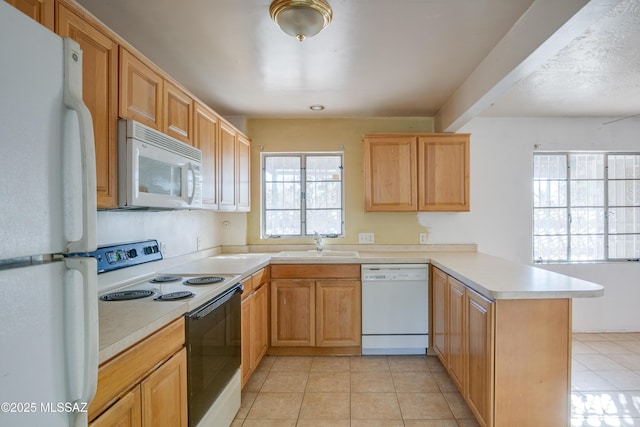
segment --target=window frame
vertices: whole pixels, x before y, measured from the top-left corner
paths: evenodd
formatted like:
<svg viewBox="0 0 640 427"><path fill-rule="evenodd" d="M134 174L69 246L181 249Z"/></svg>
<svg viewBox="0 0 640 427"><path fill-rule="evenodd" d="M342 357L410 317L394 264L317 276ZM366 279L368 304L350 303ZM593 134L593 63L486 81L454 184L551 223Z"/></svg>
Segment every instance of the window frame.
<svg viewBox="0 0 640 427"><path fill-rule="evenodd" d="M308 193L306 172L307 158L312 157L323 157L332 156L339 157L340 161L340 189L341 193L340 202L340 208L335 210L340 210L340 219L341 233L327 234L323 233L322 236L332 238L344 237L345 233L345 192L344 151L336 151L318 152L314 151L312 152L261 152L260 161L261 172L260 185L261 190L260 223L260 231L261 239L293 239L308 238L313 236L314 230L308 231L306 218L307 212L307 203L306 194ZM293 235L270 235L266 234L266 215L268 210L266 208L266 172L265 159L269 157L296 157L300 158L300 163L301 177L300 184L301 188L300 203L300 226L301 234Z"/></svg>
<svg viewBox="0 0 640 427"><path fill-rule="evenodd" d="M565 263L584 263L640 261L640 258L610 258L609 235L640 235L640 233L610 233L609 226L609 216L612 209L640 207L635 205L611 206L609 194L609 181L619 181L620 178L609 178L609 156L640 156L640 152L594 151L537 151L533 153L532 164L532 234L531 250L533 263L538 264ZM566 236L567 240L566 246L565 259L535 259L535 236L543 236L551 234L536 234L535 213L537 209L565 209L567 218L566 234L558 234L558 236ZM535 156L564 156L566 160L566 175L565 180L549 178L545 179L565 182L565 192L566 206L562 207L544 206L535 206L535 183L540 180L535 177ZM584 206L572 204L571 195L571 185L573 181L585 181L583 180L602 181L603 191L603 206ZM589 208L602 209L602 221L603 233L572 233L571 227L572 221L571 210L577 208ZM586 155L601 155L603 162L602 179L593 179L571 178L571 156ZM572 244L571 237L576 235L593 236L603 236L603 258L597 258L581 260L572 259ZM627 178L622 181L640 180L640 178Z"/></svg>

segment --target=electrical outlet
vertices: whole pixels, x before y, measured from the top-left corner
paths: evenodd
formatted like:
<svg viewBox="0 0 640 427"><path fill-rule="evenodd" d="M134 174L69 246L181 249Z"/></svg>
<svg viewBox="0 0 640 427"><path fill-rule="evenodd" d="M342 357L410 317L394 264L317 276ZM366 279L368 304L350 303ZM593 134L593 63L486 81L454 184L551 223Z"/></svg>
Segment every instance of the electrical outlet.
<svg viewBox="0 0 640 427"><path fill-rule="evenodd" d="M419 243L422 244L427 244L428 242L428 234L426 233L420 233L419 236Z"/></svg>
<svg viewBox="0 0 640 427"><path fill-rule="evenodd" d="M201 248L201 238L200 236L196 236L196 249L198 252Z"/></svg>
<svg viewBox="0 0 640 427"><path fill-rule="evenodd" d="M358 240L359 244L373 244L374 242L374 233L359 233L358 236Z"/></svg>

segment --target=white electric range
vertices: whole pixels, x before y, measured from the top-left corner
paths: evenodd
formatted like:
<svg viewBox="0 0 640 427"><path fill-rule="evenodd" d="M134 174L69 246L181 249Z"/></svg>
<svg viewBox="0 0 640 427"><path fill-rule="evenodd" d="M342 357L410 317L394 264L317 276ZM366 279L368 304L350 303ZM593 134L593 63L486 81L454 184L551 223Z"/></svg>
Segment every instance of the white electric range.
<svg viewBox="0 0 640 427"><path fill-rule="evenodd" d="M240 406L240 371L241 315L240 302L243 289L240 283L240 274L217 274L213 271L191 270L187 266L178 273L149 274L133 278L121 287L115 287L99 296L99 311L119 312L124 318L124 313L139 311L161 311L178 310L185 318L185 346L187 350L187 382L189 417L189 427L209 425L214 421L228 420L230 424ZM95 257L98 264L98 274L122 269L117 276L126 277L125 268L163 259L157 241L147 241L102 247L87 256Z"/></svg>
<svg viewBox="0 0 640 427"><path fill-rule="evenodd" d="M151 274L144 276L139 280L105 292L100 295L100 301L113 302L131 301L135 300L162 303L162 302L181 301L188 303L188 310L194 309L208 300L223 292L240 281L240 276L233 274L218 274L213 271L189 271L186 267L181 273L161 274ZM99 274L130 267L163 259L156 240L142 241L102 247L90 254L97 259Z"/></svg>

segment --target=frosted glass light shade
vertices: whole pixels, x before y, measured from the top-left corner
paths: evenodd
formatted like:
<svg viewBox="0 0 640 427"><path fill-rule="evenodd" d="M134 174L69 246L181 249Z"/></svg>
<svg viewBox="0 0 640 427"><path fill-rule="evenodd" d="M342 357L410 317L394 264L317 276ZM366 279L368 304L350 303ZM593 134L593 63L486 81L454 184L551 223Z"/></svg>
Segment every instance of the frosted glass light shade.
<svg viewBox="0 0 640 427"><path fill-rule="evenodd" d="M275 23L280 27L283 32L296 38L301 41L308 37L316 35L330 23L332 18L332 12L331 8L327 2L323 0L275 0L270 7L270 14Z"/></svg>

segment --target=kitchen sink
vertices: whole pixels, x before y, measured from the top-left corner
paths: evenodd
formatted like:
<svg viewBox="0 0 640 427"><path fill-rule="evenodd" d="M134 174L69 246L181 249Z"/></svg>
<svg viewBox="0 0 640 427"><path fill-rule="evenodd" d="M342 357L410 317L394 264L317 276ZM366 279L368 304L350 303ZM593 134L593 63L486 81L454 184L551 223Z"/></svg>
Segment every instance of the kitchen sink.
<svg viewBox="0 0 640 427"><path fill-rule="evenodd" d="M274 257L299 258L308 258L331 257L358 257L359 255L357 251L351 251L329 250L325 250L318 252L317 250L295 251L284 251L279 253Z"/></svg>

